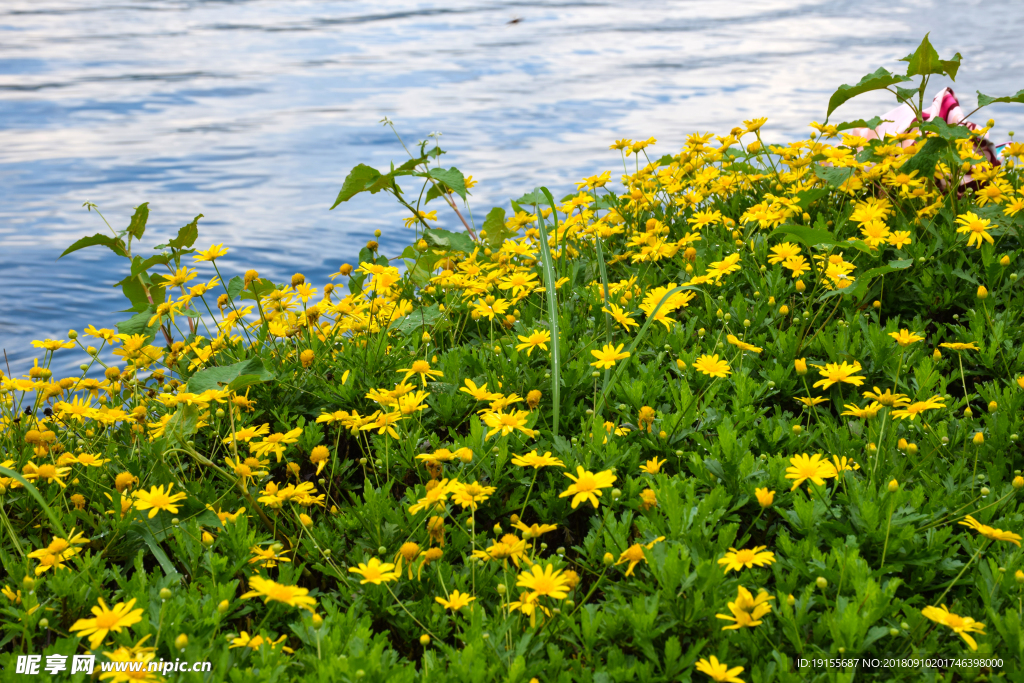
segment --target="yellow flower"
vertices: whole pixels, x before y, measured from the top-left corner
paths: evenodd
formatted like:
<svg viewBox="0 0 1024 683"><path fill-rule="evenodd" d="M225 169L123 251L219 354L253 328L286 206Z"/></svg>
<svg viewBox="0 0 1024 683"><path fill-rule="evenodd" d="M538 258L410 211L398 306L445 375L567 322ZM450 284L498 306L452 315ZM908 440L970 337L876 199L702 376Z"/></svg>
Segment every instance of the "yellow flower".
<svg viewBox="0 0 1024 683"><path fill-rule="evenodd" d="M447 600L440 597L435 597L435 601L447 609L457 611L466 606L476 599L476 598L455 590L449 596Z"/></svg>
<svg viewBox="0 0 1024 683"><path fill-rule="evenodd" d="M567 473L563 473L574 482L567 490L561 493L559 497L574 496L571 505L572 509L577 508L582 501L589 501L596 510L599 504L597 498L604 494L600 489L611 487L615 482L617 478L610 470L594 473L587 471L582 467L577 466L577 476Z"/></svg>
<svg viewBox="0 0 1024 683"><path fill-rule="evenodd" d="M360 584L372 583L379 586L383 582L396 581L400 576L400 571L395 571L395 565L390 563L381 563L379 559L374 557L367 564L359 563L357 567L350 567L347 571L361 575L363 579Z"/></svg>
<svg viewBox="0 0 1024 683"><path fill-rule="evenodd" d="M744 627L756 627L762 623L761 617L771 612L771 607L767 602L775 598L761 589L756 598L743 586L739 586L736 600L726 604L732 615L716 614L716 618L733 621L733 624L722 628L722 630L737 630Z"/></svg>
<svg viewBox="0 0 1024 683"><path fill-rule="evenodd" d="M1019 534L994 528L980 523L973 516L969 515L962 521L958 523L967 526L973 529L982 535L992 540L1011 542L1020 547L1022 538Z"/></svg>
<svg viewBox="0 0 1024 683"><path fill-rule="evenodd" d="M546 452L542 455L538 455L537 451L533 450L521 456L513 455L510 463L522 467L532 467L536 469L543 467L553 466L564 467L564 463L560 459L553 457L550 452Z"/></svg>
<svg viewBox="0 0 1024 683"><path fill-rule="evenodd" d="M791 466L787 468L785 478L795 480L791 490L795 490L800 484L809 479L817 485L823 485L826 478L833 478L837 476L835 468L826 460L822 460L822 454L816 454L810 457L805 453L793 456L790 460Z"/></svg>
<svg viewBox="0 0 1024 683"><path fill-rule="evenodd" d="M546 351L548 350L547 343L551 342L551 335L549 331L545 330L535 330L528 336L519 335L518 338L523 343L516 345L516 350L526 350L529 357L535 348L540 348Z"/></svg>
<svg viewBox="0 0 1024 683"><path fill-rule="evenodd" d="M420 376L422 385L425 385L428 377L433 379L444 375L440 370L432 370L429 362L425 360L417 360L412 363L411 368L403 368L396 371L399 372L406 372L402 379L403 382L416 373Z"/></svg>
<svg viewBox="0 0 1024 683"><path fill-rule="evenodd" d="M760 354L763 349L746 343L738 339L735 335L729 334L726 338L728 343L737 347L745 351L749 351Z"/></svg>
<svg viewBox="0 0 1024 683"><path fill-rule="evenodd" d="M959 351L962 350L972 350L977 351L979 350L975 342L966 343L950 342L940 343L939 346L941 347Z"/></svg>
<svg viewBox="0 0 1024 683"><path fill-rule="evenodd" d="M982 219L973 212L968 212L956 218L956 222L960 227L957 228L957 233L962 234L969 234L968 242L968 246L975 246L980 249L983 241L987 241L990 244L994 244L994 240L988 232L992 226L989 220Z"/></svg>
<svg viewBox="0 0 1024 683"><path fill-rule="evenodd" d="M247 599L253 597L265 597L265 603L272 601L281 602L293 607L297 607L311 611L316 604L316 600L308 595L308 589L280 584L268 579L253 575L249 580L250 591L242 595L241 599Z"/></svg>
<svg viewBox="0 0 1024 683"><path fill-rule="evenodd" d="M538 597L547 597L559 600L565 599L569 590L569 582L562 570L555 570L552 564L548 563L542 568L539 564L535 564L529 569L519 574L516 586L524 588L530 591L529 596L532 601Z"/></svg>
<svg viewBox="0 0 1024 683"><path fill-rule="evenodd" d="M643 545L636 543L631 546L621 553L619 559L615 564L616 566L628 562L628 566L624 576L631 576L636 565L640 562L646 562L646 558L643 552L645 548L649 550L657 543L665 539L665 536L660 536L647 544Z"/></svg>
<svg viewBox="0 0 1024 683"><path fill-rule="evenodd" d="M526 427L529 413L526 411L519 411L513 410L508 413L501 411L495 411L484 413L482 417L484 422L490 429L485 436L488 440L496 433L501 432L501 436L506 436L517 429L531 438L535 436L537 432Z"/></svg>
<svg viewBox="0 0 1024 683"><path fill-rule="evenodd" d="M890 332L889 336L893 338L901 347L906 347L915 342L922 341L924 337L919 336L915 333L911 333L908 329L902 329L898 332Z"/></svg>
<svg viewBox="0 0 1024 683"><path fill-rule="evenodd" d="M140 511L149 510L148 518L152 519L162 510L174 514L179 510L177 504L188 497L185 493L170 494L174 482L168 484L165 491L163 486L153 486L148 492L143 490L137 491L132 494L134 501L134 507Z"/></svg>
<svg viewBox="0 0 1024 683"><path fill-rule="evenodd" d="M227 253L229 249L223 246L223 243L213 245L206 250L198 250L193 256L193 260L196 262L211 262Z"/></svg>
<svg viewBox="0 0 1024 683"><path fill-rule="evenodd" d="M617 361L630 357L629 352L623 352L624 344L620 344L616 347L610 344L606 344L601 350L591 350L591 353L597 360L590 365L598 368L609 369L613 367Z"/></svg>
<svg viewBox="0 0 1024 683"><path fill-rule="evenodd" d="M759 567L769 565L776 561L773 552L764 550L768 546L755 546L754 548L737 550L731 547L724 557L719 559L717 562L725 567L725 574L731 570L738 571L745 567L750 568L756 565Z"/></svg>
<svg viewBox="0 0 1024 683"><path fill-rule="evenodd" d="M449 488L452 496L452 502L459 505L464 509L477 510L478 503L486 501L497 489L496 487L484 486L475 481L471 484L467 484L453 480Z"/></svg>
<svg viewBox="0 0 1024 683"><path fill-rule="evenodd" d="M763 509L773 505L775 492L769 491L765 486L764 488L755 488L755 494L759 504Z"/></svg>
<svg viewBox="0 0 1024 683"><path fill-rule="evenodd" d="M742 679L737 676L744 671L744 667L740 666L729 669L727 664L720 662L713 654L709 659L701 658L696 665L697 670L707 675L717 683L744 683Z"/></svg>
<svg viewBox="0 0 1024 683"><path fill-rule="evenodd" d="M98 605L91 608L94 618L79 619L71 626L70 631L78 633L80 637L89 636L90 649L97 650L109 632L119 633L122 629L133 625L142 621L143 608L132 609L137 600L133 598L126 603L120 603L109 609L103 599L99 597Z"/></svg>
<svg viewBox="0 0 1024 683"><path fill-rule="evenodd" d="M844 361L841 363L827 363L824 368L819 368L818 373L825 377L812 385L816 388L826 389L834 384L842 382L860 386L866 379L862 377L854 374L862 369L860 362L856 361L851 365Z"/></svg>
<svg viewBox="0 0 1024 683"><path fill-rule="evenodd" d="M977 643L969 633L977 633L984 635L985 624L976 621L970 617L962 617L950 612L945 604L941 604L941 609L933 606L927 606L922 611L922 615L933 621L951 628L955 633L963 638L973 652L977 650Z"/></svg>
<svg viewBox="0 0 1024 683"><path fill-rule="evenodd" d="M912 422L921 413L926 410L931 410L946 407L941 396L935 395L928 399L912 403L901 407L893 411L892 416L897 419L903 420L909 418Z"/></svg>
<svg viewBox="0 0 1024 683"><path fill-rule="evenodd" d="M662 465L668 460L664 459L659 460L656 456L654 459L647 460L645 464L640 465L639 469L643 472L650 474L658 474L661 470Z"/></svg>
<svg viewBox="0 0 1024 683"><path fill-rule="evenodd" d="M729 364L724 360L719 360L718 354L712 355L703 354L693 362L693 367L702 373L714 377L723 378L731 373Z"/></svg>

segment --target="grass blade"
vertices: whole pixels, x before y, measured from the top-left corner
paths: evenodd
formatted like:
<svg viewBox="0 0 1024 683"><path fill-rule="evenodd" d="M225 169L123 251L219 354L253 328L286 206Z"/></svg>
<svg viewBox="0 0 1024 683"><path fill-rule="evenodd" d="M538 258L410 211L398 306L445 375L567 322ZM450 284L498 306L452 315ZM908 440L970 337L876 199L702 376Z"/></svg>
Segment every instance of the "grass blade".
<svg viewBox="0 0 1024 683"><path fill-rule="evenodd" d="M34 485L17 472L4 467L0 467L0 475L11 478L20 483L38 502L56 530L60 532L61 537L66 539L67 535L63 527L49 506Z"/></svg>
<svg viewBox="0 0 1024 683"><path fill-rule="evenodd" d="M549 325L553 341L551 357L551 371L553 411L552 432L554 437L558 436L560 409L560 339L558 321L557 294L555 287L554 269L548 241L548 235L544 220L538 206L537 211L538 223L540 235L542 268L545 283ZM550 193L545 189L545 194L550 198Z"/></svg>

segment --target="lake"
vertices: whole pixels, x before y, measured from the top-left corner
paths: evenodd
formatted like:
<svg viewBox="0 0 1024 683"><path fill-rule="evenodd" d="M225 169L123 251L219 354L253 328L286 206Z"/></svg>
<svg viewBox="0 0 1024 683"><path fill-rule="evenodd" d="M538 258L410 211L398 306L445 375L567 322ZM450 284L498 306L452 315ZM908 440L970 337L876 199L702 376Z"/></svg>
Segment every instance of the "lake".
<svg viewBox="0 0 1024 683"><path fill-rule="evenodd" d="M126 317L127 300L110 285L123 277L125 262L97 247L56 260L65 247L83 235L107 231L101 219L81 206L94 201L115 228L126 228L134 206L149 201L151 213L145 251L202 212L199 248L224 241L232 250L219 264L228 278L250 267L279 282L300 271L318 286L380 229L383 252L393 255L410 237L396 203L366 195L328 211L348 170L358 163L382 166L405 159L403 149L380 119L390 117L408 144L440 131L446 162L479 180L470 203L478 222L487 210L542 184L564 196L579 177L622 166L609 144L619 138L658 138L654 153L675 153L692 131L724 133L745 119L766 115L765 140L783 143L806 134L809 121L824 121L829 94L882 65L894 71L927 31L943 59L960 50L965 60L954 87L967 109L974 107L976 89L997 97L1024 88L1024 55L1020 49L1024 12L1014 0L948 2L800 1L452 2L303 0L197 1L5 0L0 9L0 341L15 375L32 365L31 339L66 338L68 328L110 326ZM993 139L1001 143L1015 127L1024 134L1024 105L995 105L980 116L997 118ZM895 104L888 94L861 97L836 111L834 122L884 113ZM56 353L57 375L75 370L85 354L70 350ZM435 201L442 227L456 228L451 216Z"/></svg>

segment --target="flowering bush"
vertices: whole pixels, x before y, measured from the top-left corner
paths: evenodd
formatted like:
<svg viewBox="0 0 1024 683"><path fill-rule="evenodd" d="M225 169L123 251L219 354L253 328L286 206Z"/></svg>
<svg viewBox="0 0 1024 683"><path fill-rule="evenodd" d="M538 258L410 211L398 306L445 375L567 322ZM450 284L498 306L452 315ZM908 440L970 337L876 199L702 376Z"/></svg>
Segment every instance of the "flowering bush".
<svg viewBox="0 0 1024 683"><path fill-rule="evenodd" d="M35 342L42 355L26 377L2 376L0 502L4 667L18 654L92 652L101 660L209 659L212 674L180 674L180 680L465 681L831 681L837 670L799 664L801 659L944 655L964 658L924 675L919 665L859 672L883 680L968 680L1014 672L1024 654L1020 427L1024 397L1023 294L1017 284L1024 213L1019 142L990 159L982 142L990 128L921 121L929 74L954 75L960 59L939 60L926 38L900 77L882 69L833 95L829 111L859 92L892 86L917 117L911 129L880 139L844 132L881 123L815 124L809 140L767 145L759 118L720 136L692 134L679 154L649 157L654 141L620 140L624 192L610 191L610 171L585 178L560 201L543 187L488 213L480 231L439 230L425 204L439 198L462 220L473 178L438 165L441 149L421 143L418 155L385 173L360 164L347 177L335 207L362 192L389 191L410 211L414 245L390 257L373 241L326 283L273 283L253 270L226 278L223 245L197 250L198 216L153 256L137 255L149 212L142 204L125 231L85 238L67 250L104 245L131 262L122 286L135 315L116 326ZM76 347L86 354L80 377L56 378L49 369L54 356ZM415 202L398 184L416 178L425 183ZM918 89L895 86L919 75Z"/></svg>

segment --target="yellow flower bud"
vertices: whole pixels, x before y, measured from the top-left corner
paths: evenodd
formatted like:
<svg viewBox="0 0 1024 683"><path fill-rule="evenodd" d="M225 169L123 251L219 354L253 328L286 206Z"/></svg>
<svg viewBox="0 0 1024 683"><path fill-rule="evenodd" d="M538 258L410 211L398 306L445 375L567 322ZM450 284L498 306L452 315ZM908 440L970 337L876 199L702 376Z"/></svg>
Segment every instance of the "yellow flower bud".
<svg viewBox="0 0 1024 683"><path fill-rule="evenodd" d="M603 563L607 566L611 566L614 562L614 556L610 552L606 552L603 557Z"/></svg>
<svg viewBox="0 0 1024 683"><path fill-rule="evenodd" d="M1008 267L1010 264L1010 259L1008 255L1003 255L1005 256L1002 256L999 262L1002 267Z"/></svg>
<svg viewBox="0 0 1024 683"><path fill-rule="evenodd" d="M990 413L995 412L998 407L998 406L997 402L993 400L988 403L987 408Z"/></svg>
<svg viewBox="0 0 1024 683"><path fill-rule="evenodd" d="M800 358L794 360L794 366L796 371L798 375L806 375L807 371L807 367L806 358Z"/></svg>
<svg viewBox="0 0 1024 683"><path fill-rule="evenodd" d="M798 280L795 286L797 292L801 293L805 292L806 288L806 285L802 280Z"/></svg>
<svg viewBox="0 0 1024 683"><path fill-rule="evenodd" d="M311 620L313 627L319 629L323 624L323 618L318 614L314 613L311 618Z"/></svg>
<svg viewBox="0 0 1024 683"><path fill-rule="evenodd" d="M313 526L313 522L312 518L308 515L304 513L300 513L299 518L301 523L305 528L309 528Z"/></svg>
<svg viewBox="0 0 1024 683"><path fill-rule="evenodd" d="M899 489L899 485L896 479L892 479L888 484L888 492L895 492Z"/></svg>
<svg viewBox="0 0 1024 683"><path fill-rule="evenodd" d="M972 440L975 445L982 445L984 442L984 437L983 433L979 431L980 432L976 432Z"/></svg>
<svg viewBox="0 0 1024 683"><path fill-rule="evenodd" d="M428 634L424 634L420 637L419 641L421 645L425 647L429 645L431 639L429 635Z"/></svg>
<svg viewBox="0 0 1024 683"><path fill-rule="evenodd" d="M174 644L176 649L182 650L186 648L188 644L188 636L183 633L178 635L175 639Z"/></svg>
<svg viewBox="0 0 1024 683"><path fill-rule="evenodd" d="M934 361L938 361L941 360L942 356L941 352L940 352L939 348L935 348L932 355Z"/></svg>
<svg viewBox="0 0 1024 683"><path fill-rule="evenodd" d="M789 307L786 305L784 305L779 308L779 313L784 316L789 314Z"/></svg>
<svg viewBox="0 0 1024 683"><path fill-rule="evenodd" d="M1024 485L1024 476L1017 475L1013 480L1012 483L1013 488L1017 489L1021 489Z"/></svg>
<svg viewBox="0 0 1024 683"><path fill-rule="evenodd" d="M976 295L978 299L985 300L988 296L988 291L983 285L978 287Z"/></svg>
<svg viewBox="0 0 1024 683"><path fill-rule="evenodd" d="M876 300L872 302L872 307L877 310L881 308L881 302L878 300Z"/></svg>
<svg viewBox="0 0 1024 683"><path fill-rule="evenodd" d="M315 355L313 349L306 349L301 352L300 357L301 363L304 368L308 368L312 365Z"/></svg>

